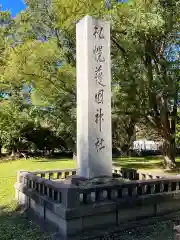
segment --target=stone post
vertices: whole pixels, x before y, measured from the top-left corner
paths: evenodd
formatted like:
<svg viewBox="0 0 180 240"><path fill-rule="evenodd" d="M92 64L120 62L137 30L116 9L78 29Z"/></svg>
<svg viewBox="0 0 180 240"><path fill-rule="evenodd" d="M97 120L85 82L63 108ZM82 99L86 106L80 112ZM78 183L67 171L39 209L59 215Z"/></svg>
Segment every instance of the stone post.
<svg viewBox="0 0 180 240"><path fill-rule="evenodd" d="M27 172L24 170L19 170L18 172L17 170L17 175L16 180L17 178L16 183L17 184L21 184L20 181L21 181L20 177L21 179L21 175L23 172ZM16 187L15 189L15 198L18 202L19 198L19 191Z"/></svg>
<svg viewBox="0 0 180 240"><path fill-rule="evenodd" d="M76 54L77 62L76 66L77 70L77 163L80 177L90 178L102 176L112 176L112 142L111 119L111 75L110 52L110 24L106 21L97 20L89 16L85 16L76 26Z"/></svg>
<svg viewBox="0 0 180 240"><path fill-rule="evenodd" d="M172 239L176 240L180 240L180 225L176 225L178 226L174 226L173 231L174 229L174 238Z"/></svg>

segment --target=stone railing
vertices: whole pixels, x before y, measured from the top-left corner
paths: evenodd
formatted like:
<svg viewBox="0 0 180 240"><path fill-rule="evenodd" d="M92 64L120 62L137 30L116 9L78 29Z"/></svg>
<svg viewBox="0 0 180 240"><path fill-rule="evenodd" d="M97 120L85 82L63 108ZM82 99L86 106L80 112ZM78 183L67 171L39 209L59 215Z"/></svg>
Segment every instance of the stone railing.
<svg viewBox="0 0 180 240"><path fill-rule="evenodd" d="M117 185L110 184L106 185L97 185L93 187L87 187L89 188L78 186L70 186L78 192L79 198L79 204L90 204L96 202L111 200L122 200L133 199L138 197L152 195L160 193L169 193L180 190L180 178L174 177L174 178L159 179L159 180L155 179L143 181L141 180L125 182L123 183L121 182ZM28 190L33 190L30 192L35 192L42 196L46 196L47 198L59 203L63 202L61 200L66 198L62 196L67 185L62 183L47 180L28 172L21 172L19 176L19 183L24 185Z"/></svg>
<svg viewBox="0 0 180 240"><path fill-rule="evenodd" d="M116 175L118 176L116 177L120 177L124 179L135 180L140 180L155 179L164 178L163 176L159 176L156 174L148 173L144 173L138 170L134 169L119 167L114 167L113 165L112 172Z"/></svg>
<svg viewBox="0 0 180 240"><path fill-rule="evenodd" d="M141 180L154 179L165 178L162 176L158 176L155 174L148 173L144 173L135 169L126 168L120 167L114 167L113 165L112 172L115 175L113 176L119 177L124 179L135 180ZM68 177L77 173L77 169L65 169L61 170L49 170L43 171L45 170L37 171L30 172L33 173L35 175L40 177L43 178L51 180L65 179Z"/></svg>
<svg viewBox="0 0 180 240"><path fill-rule="evenodd" d="M100 202L113 200L111 201L118 201L122 203L124 201L126 202L128 199L128 203L137 199L141 197L148 197L152 196L156 199L155 195L159 195L176 192L180 190L180 178L166 178L168 179L155 180L157 179L141 181L143 180L132 181L121 183L115 185L111 185L105 186L98 185L94 187L90 187L86 188L80 186L78 190L80 195L80 200L81 204L91 204L95 202Z"/></svg>
<svg viewBox="0 0 180 240"><path fill-rule="evenodd" d="M77 171L77 169L64 169L62 170L51 170L43 171L45 170L38 171L34 171L32 172L33 174L42 178L45 178L50 180L65 179L70 176L73 175L75 175Z"/></svg>
<svg viewBox="0 0 180 240"><path fill-rule="evenodd" d="M30 172L20 171L15 185L16 191L16 197L19 203L27 208L29 217L33 213L44 222L57 227L55 229L65 236L76 234L76 232L82 232L87 229L92 229L100 225L104 227L108 225L122 225L122 223L149 217L161 215L178 210L180 210L180 177L161 178L147 179L152 178L148 174L144 176L147 180L135 180L110 182L105 184L89 185L80 185L78 186L61 181L55 181L58 179L65 178L76 173L76 169L64 169L66 170L43 171ZM124 179L136 179L142 176L134 169L113 168L113 172L117 177L119 176Z"/></svg>
<svg viewBox="0 0 180 240"><path fill-rule="evenodd" d="M16 183L23 187L23 192L24 190L25 194L39 194L41 196L46 196L47 198L57 202L61 203L61 200L62 192L55 182L40 177L35 175L35 174L27 172L19 172L18 179L20 180ZM29 190L29 193L28 192Z"/></svg>

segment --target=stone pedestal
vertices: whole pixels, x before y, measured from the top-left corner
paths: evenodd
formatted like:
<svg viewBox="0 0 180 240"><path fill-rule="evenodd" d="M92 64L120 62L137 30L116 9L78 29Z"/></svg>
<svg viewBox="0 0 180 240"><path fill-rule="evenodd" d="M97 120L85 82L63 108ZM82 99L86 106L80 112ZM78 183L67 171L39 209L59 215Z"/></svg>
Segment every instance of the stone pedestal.
<svg viewBox="0 0 180 240"><path fill-rule="evenodd" d="M180 240L180 225L176 225L178 226L174 226L173 231L174 229L174 240Z"/></svg>
<svg viewBox="0 0 180 240"><path fill-rule="evenodd" d="M78 173L81 177L90 178L104 176L112 176L112 148L111 115L111 88L110 43L110 26L109 22L94 19L90 16L86 16L77 24L76 31L76 50L77 65L76 63L77 71L77 162L79 173Z"/></svg>

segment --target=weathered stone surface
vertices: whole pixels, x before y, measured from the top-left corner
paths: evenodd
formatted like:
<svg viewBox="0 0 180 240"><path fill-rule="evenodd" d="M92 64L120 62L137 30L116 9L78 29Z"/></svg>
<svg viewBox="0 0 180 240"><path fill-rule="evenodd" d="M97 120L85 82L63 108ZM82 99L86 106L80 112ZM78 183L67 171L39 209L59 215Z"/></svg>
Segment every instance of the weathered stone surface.
<svg viewBox="0 0 180 240"><path fill-rule="evenodd" d="M132 207L128 209L122 209L118 211L118 218L119 224L120 224L127 221L137 220L142 218L155 216L155 210L153 205L149 205L149 206L136 207L132 208Z"/></svg>
<svg viewBox="0 0 180 240"><path fill-rule="evenodd" d="M61 196L63 206L66 208L77 208L80 204L79 191L77 187L75 185L71 184L67 185L69 184L64 184L64 186L61 190L61 192L62 198Z"/></svg>
<svg viewBox="0 0 180 240"><path fill-rule="evenodd" d="M83 181L87 180L87 178L81 177L77 175L73 175L68 177L63 181L64 184L68 184L79 185L79 182L83 182Z"/></svg>
<svg viewBox="0 0 180 240"><path fill-rule="evenodd" d="M60 231L62 235L66 236L71 235L73 235L77 233L82 231L82 219L80 218L73 219L69 220L65 220L61 218L54 213L48 210L46 210L46 219L51 222L52 222L58 226Z"/></svg>
<svg viewBox="0 0 180 240"><path fill-rule="evenodd" d="M44 206L36 203L33 199L30 199L30 208L34 210L36 213L38 215L43 218L45 217Z"/></svg>
<svg viewBox="0 0 180 240"><path fill-rule="evenodd" d="M162 202L158 204L157 205L157 214L163 214L171 212L180 210L180 200L178 199L176 200L170 200L166 202Z"/></svg>
<svg viewBox="0 0 180 240"><path fill-rule="evenodd" d="M116 212L114 211L115 212L111 212L104 214L99 215L95 215L84 217L83 218L83 227L84 229L91 228L97 228L103 225L115 225L117 224L116 219Z"/></svg>
<svg viewBox="0 0 180 240"><path fill-rule="evenodd" d="M77 183L78 186L81 187L87 187L85 188L92 187L101 186L102 184L102 186L106 185L109 186L118 185L125 182L124 181L124 180L120 178L116 178L105 176L103 177L96 177L91 179L85 180L79 180Z"/></svg>
<svg viewBox="0 0 180 240"><path fill-rule="evenodd" d="M27 207L29 203L29 197L24 191L25 187L26 186L20 183L16 183L15 185L16 199L19 204L19 205Z"/></svg>
<svg viewBox="0 0 180 240"><path fill-rule="evenodd" d="M77 24L76 31L76 37L77 81L77 160L79 175L86 178L91 178L101 176L112 176L112 142L111 119L111 88L110 39L110 27L109 22L94 19L90 16L86 16Z"/></svg>
<svg viewBox="0 0 180 240"><path fill-rule="evenodd" d="M40 195L39 188L32 189L28 189L28 185L20 183L21 184L16 184L16 189L19 191L18 196L19 199L19 193L22 197L21 203L25 199L31 199L29 209L33 210L36 214L44 223L48 222L56 228L65 239L77 232L78 234L82 234L84 229L88 229L93 230L100 227L105 229L109 226L113 226L119 223L119 227L126 223L131 223L134 221L148 218L149 222L152 216L160 215L180 209L179 206L180 191L151 194L139 196L128 196L127 188L142 187L144 188L148 185L146 181L141 181L118 183L113 183L111 178L101 178L93 179L93 186L86 187L78 186L71 184L56 183L56 184L45 181L42 183L58 191L60 191L62 195L61 203L57 204L53 199L48 196L44 196ZM148 180L148 184L154 183L156 186L156 191L159 184L169 184L171 180ZM80 193L90 197L89 201L85 203L80 201ZM121 197L116 193L123 187L125 188L126 195ZM171 183L175 185L176 182L173 178ZM31 174L29 178L33 178ZM146 194L144 190L142 194ZM95 197L97 193L99 197ZM38 182L40 182L37 177Z"/></svg>

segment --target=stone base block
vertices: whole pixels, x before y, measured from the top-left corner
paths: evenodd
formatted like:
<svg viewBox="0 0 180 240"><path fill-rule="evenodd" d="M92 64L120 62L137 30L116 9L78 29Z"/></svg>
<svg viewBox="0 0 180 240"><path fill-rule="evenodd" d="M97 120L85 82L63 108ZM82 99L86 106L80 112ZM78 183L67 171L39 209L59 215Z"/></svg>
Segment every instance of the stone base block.
<svg viewBox="0 0 180 240"><path fill-rule="evenodd" d="M176 200L170 201L159 203L161 204L157 204L157 214L162 214L169 213L171 212L180 210L180 200L178 199Z"/></svg>
<svg viewBox="0 0 180 240"><path fill-rule="evenodd" d="M127 221L131 221L141 219L143 218L155 216L155 209L153 205L149 205L149 206L136 207L127 209L122 209L118 211L118 220L119 224L123 223Z"/></svg>
<svg viewBox="0 0 180 240"><path fill-rule="evenodd" d="M21 185L23 184L15 184L15 189L16 197L15 195L17 202L18 202L20 206L28 207L29 203L29 197L22 192L21 189Z"/></svg>
<svg viewBox="0 0 180 240"><path fill-rule="evenodd" d="M46 210L46 220L47 220L53 223L58 227L59 231L62 235L68 236L73 235L77 233L82 231L82 220L81 218L77 218L69 220L66 220L61 218L57 215L51 211L50 210Z"/></svg>
<svg viewBox="0 0 180 240"><path fill-rule="evenodd" d="M116 219L116 212L111 212L107 213L99 215L95 215L91 216L83 217L83 229L93 228L97 228L105 225L115 225L117 224Z"/></svg>
<svg viewBox="0 0 180 240"><path fill-rule="evenodd" d="M30 199L30 208L35 211L38 216L44 219L45 217L45 210L43 205L38 204L32 199Z"/></svg>
<svg viewBox="0 0 180 240"><path fill-rule="evenodd" d="M64 221L66 220L61 219L55 214L48 210L47 212L46 210L46 218L43 217L32 209L33 208L29 208L26 213L28 219L33 221L34 222L39 225L42 231L51 232L53 233L53 240L74 240L76 235L77 233L77 235L81 234L82 231L81 226L82 228L82 223L81 225L78 218L76 221L76 219L69 221ZM78 230L79 228L79 232Z"/></svg>

